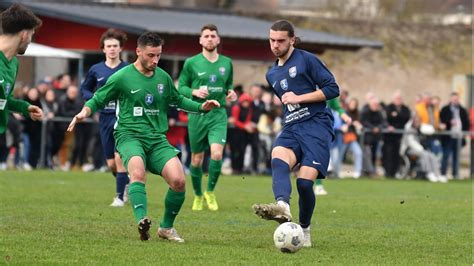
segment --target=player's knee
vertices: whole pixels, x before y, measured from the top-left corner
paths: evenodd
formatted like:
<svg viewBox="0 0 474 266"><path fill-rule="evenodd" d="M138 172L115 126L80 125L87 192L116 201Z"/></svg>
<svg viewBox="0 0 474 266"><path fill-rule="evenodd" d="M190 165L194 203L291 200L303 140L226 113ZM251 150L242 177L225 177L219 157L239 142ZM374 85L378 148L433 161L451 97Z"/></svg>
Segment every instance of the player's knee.
<svg viewBox="0 0 474 266"><path fill-rule="evenodd" d="M136 169L131 170L129 174L131 178L132 183L133 182L137 182L135 181L144 182L145 180L145 169L136 168Z"/></svg>
<svg viewBox="0 0 474 266"><path fill-rule="evenodd" d="M211 159L215 160L217 161L222 160L223 154L223 152L221 151L212 151L211 154Z"/></svg>
<svg viewBox="0 0 474 266"><path fill-rule="evenodd" d="M185 190L185 178L176 178L172 180L169 185L170 186L172 190L181 192Z"/></svg>
<svg viewBox="0 0 474 266"><path fill-rule="evenodd" d="M204 156L203 157L203 153L198 153L200 154L193 154L191 160L191 164L194 166L200 166L202 164Z"/></svg>

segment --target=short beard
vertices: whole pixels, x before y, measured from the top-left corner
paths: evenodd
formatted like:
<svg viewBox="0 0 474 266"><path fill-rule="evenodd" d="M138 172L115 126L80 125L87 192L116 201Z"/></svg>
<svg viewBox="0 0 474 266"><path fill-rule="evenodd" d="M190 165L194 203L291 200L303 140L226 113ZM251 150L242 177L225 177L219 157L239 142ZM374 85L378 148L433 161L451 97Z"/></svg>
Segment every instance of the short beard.
<svg viewBox="0 0 474 266"><path fill-rule="evenodd" d="M214 52L217 48L217 46L215 46L211 49L207 48L207 46L203 46L204 49L209 52Z"/></svg>

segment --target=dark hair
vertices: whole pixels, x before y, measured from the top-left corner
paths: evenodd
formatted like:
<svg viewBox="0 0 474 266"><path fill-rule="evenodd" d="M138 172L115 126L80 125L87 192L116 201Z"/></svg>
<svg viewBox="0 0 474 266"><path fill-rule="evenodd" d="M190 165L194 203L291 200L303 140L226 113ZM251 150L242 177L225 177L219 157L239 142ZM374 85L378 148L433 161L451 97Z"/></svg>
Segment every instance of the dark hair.
<svg viewBox="0 0 474 266"><path fill-rule="evenodd" d="M150 46L155 47L163 45L164 42L158 34L157 32L146 32L139 36L139 37L137 41L137 46L140 47Z"/></svg>
<svg viewBox="0 0 474 266"><path fill-rule="evenodd" d="M31 10L20 4L16 3L1 13L1 25L3 34L15 34L24 30L32 30L37 28L41 26L42 22Z"/></svg>
<svg viewBox="0 0 474 266"><path fill-rule="evenodd" d="M205 30L215 31L217 34L218 36L219 34L218 29L216 25L212 24L208 24L204 25L201 29L201 33Z"/></svg>
<svg viewBox="0 0 474 266"><path fill-rule="evenodd" d="M114 39L118 40L119 42L120 47L123 47L125 43L127 40L127 35L123 31L111 28L109 29L103 33L100 39L100 48L103 49L105 40Z"/></svg>
<svg viewBox="0 0 474 266"><path fill-rule="evenodd" d="M275 22L274 22L272 26L271 25L271 30L276 31L284 31L288 32L288 36L291 38L295 37L295 44L301 43L300 42L300 38L295 36L295 32L294 27L292 23L286 20L279 20Z"/></svg>

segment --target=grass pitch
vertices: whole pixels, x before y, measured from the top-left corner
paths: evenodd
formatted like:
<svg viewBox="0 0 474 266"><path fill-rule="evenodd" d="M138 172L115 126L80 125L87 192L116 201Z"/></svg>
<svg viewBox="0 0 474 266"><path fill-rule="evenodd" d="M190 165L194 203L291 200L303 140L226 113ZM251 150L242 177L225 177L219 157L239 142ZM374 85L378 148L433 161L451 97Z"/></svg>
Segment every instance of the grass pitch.
<svg viewBox="0 0 474 266"><path fill-rule="evenodd" d="M251 212L251 205L255 203L267 203L272 201L271 177L231 176L221 176L216 192L220 209L217 213L206 210L199 212L191 211L193 195L190 181L188 178L186 202L174 225L187 243L182 244L172 243L158 239L155 235L163 210L164 194L167 187L159 176L149 175L147 187L150 216L153 222L151 239L147 242L140 242L130 205L123 208L108 207L114 195L115 181L109 173L96 173L35 171L31 172L8 171L0 173L0 263L23 264L72 264L121 265L125 264L158 265L191 264L195 265L276 264L308 265L317 263L328 264L388 264L421 265L434 264L464 265L473 263L472 224L472 181L462 181L439 184L417 181L371 180L329 180L324 183L330 195L317 198L317 205L312 225L313 248L304 249L294 254L282 254L273 245L273 232L277 226L275 222L261 220ZM294 219L298 217L297 193L294 185L293 190L292 211Z"/></svg>

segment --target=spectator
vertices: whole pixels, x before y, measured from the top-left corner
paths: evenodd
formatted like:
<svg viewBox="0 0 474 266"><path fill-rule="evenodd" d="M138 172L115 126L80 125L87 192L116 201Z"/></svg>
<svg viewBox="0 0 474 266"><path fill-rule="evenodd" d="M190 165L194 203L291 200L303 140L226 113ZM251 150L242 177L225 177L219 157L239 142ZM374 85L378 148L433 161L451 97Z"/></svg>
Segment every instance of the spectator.
<svg viewBox="0 0 474 266"><path fill-rule="evenodd" d="M432 182L447 182L447 179L439 175L439 161L437 157L429 150L425 149L421 143L420 139L420 135L425 132L422 132L422 126L420 117L416 115L405 126L405 132L402 139L401 144L400 154L403 156L405 154L413 158L416 158L420 167L420 171L425 178Z"/></svg>
<svg viewBox="0 0 474 266"><path fill-rule="evenodd" d="M440 118L442 128L451 133L450 135L443 135L441 139L443 151L441 166L441 173L444 177L447 174L448 162L451 156L452 174L454 178L459 178L459 159L460 147L466 144L465 138L462 135L462 131L469 131L469 118L466 109L460 105L458 92L453 92L450 99L450 103L441 109Z"/></svg>
<svg viewBox="0 0 474 266"><path fill-rule="evenodd" d="M358 179L361 175L362 169L362 150L358 141L358 134L362 129L362 125L360 121L358 106L358 100L355 98L349 99L348 108L345 113L351 118L352 122L350 125L345 125L341 128L344 133L343 138L343 146L340 159L342 161L345 154L348 148L352 154L353 158L354 166L354 170L351 177Z"/></svg>
<svg viewBox="0 0 474 266"><path fill-rule="evenodd" d="M41 144L41 131L42 125L41 121L33 120L29 118L25 118L24 123L24 131L27 135L29 140L30 148L29 146L29 151L27 159L28 164L33 168L37 167L39 156L40 158ZM39 92L36 88L31 88L27 93L26 101L33 105L39 106L41 109L41 105Z"/></svg>
<svg viewBox="0 0 474 266"><path fill-rule="evenodd" d="M67 90L70 86L72 84L70 75L68 74L61 74L57 76L57 77L52 83L54 91L56 95L56 98L59 99L64 95L65 95Z"/></svg>
<svg viewBox="0 0 474 266"><path fill-rule="evenodd" d="M73 137L73 133L69 132L65 134L68 124L67 122L56 122L55 137L56 142L55 145L55 149L53 149L54 154L58 153L59 157L59 162L63 170L68 171L71 165L68 161L69 151L72 141ZM66 118L71 119L81 110L83 104L82 100L78 95L78 88L74 85L70 85L67 89L66 94L62 96L59 100L58 105L58 117ZM78 132L76 128L76 134L80 134L81 130L80 128Z"/></svg>
<svg viewBox="0 0 474 266"><path fill-rule="evenodd" d="M415 106L415 111L416 115L420 118L422 124L428 124L434 127L435 131L440 129L439 124L439 118L440 114L439 107L433 104L431 94L427 92L423 93L421 101ZM432 152L436 154L436 155L440 153L441 149L439 141L435 135L427 137L425 141L424 146L428 147Z"/></svg>
<svg viewBox="0 0 474 266"><path fill-rule="evenodd" d="M382 130L386 127L386 122L384 114L380 106L379 100L375 97L368 97L369 101L366 106L368 107L362 109L361 114L361 122L364 128L365 133L364 138L364 145L363 170L367 175L372 176L376 174L376 164L377 154L379 143L381 139L382 134Z"/></svg>
<svg viewBox="0 0 474 266"><path fill-rule="evenodd" d="M385 170L385 175L388 177L395 177L399 167L400 162L399 159L399 154L402 136L402 134L398 133L389 133L398 130L403 130L405 125L410 119L411 114L409 109L403 102L402 97L400 91L396 91L392 98L392 102L386 107L387 121L388 128L387 126L388 133L384 134L384 142L382 150L382 163Z"/></svg>
<svg viewBox="0 0 474 266"><path fill-rule="evenodd" d="M251 121L256 125L258 124L260 117L265 111L265 105L261 98L262 98L263 90L260 84L253 84L250 88L250 95L252 98L252 105L253 103L252 110L253 110L252 115ZM250 139L251 153L252 157L251 164L251 172L255 173L259 173L258 165L260 161L259 153L260 149L259 132L257 127L254 132L249 135Z"/></svg>
<svg viewBox="0 0 474 266"><path fill-rule="evenodd" d="M269 112L266 112L261 115L258 123L257 128L259 132L259 140L262 144L261 147L262 147L260 155L265 164L265 170L258 172L262 172L266 174L271 174L271 152L272 146L277 134L280 132L282 127L281 119L282 109L274 106Z"/></svg>
<svg viewBox="0 0 474 266"><path fill-rule="evenodd" d="M244 92L239 98L239 104L232 107L232 118L234 122L235 128L235 133L234 137L235 145L236 150L232 150L232 168L234 174L239 174L243 172L245 151L247 146L251 141L251 136L256 130L256 124L252 120L253 112L252 97Z"/></svg>

